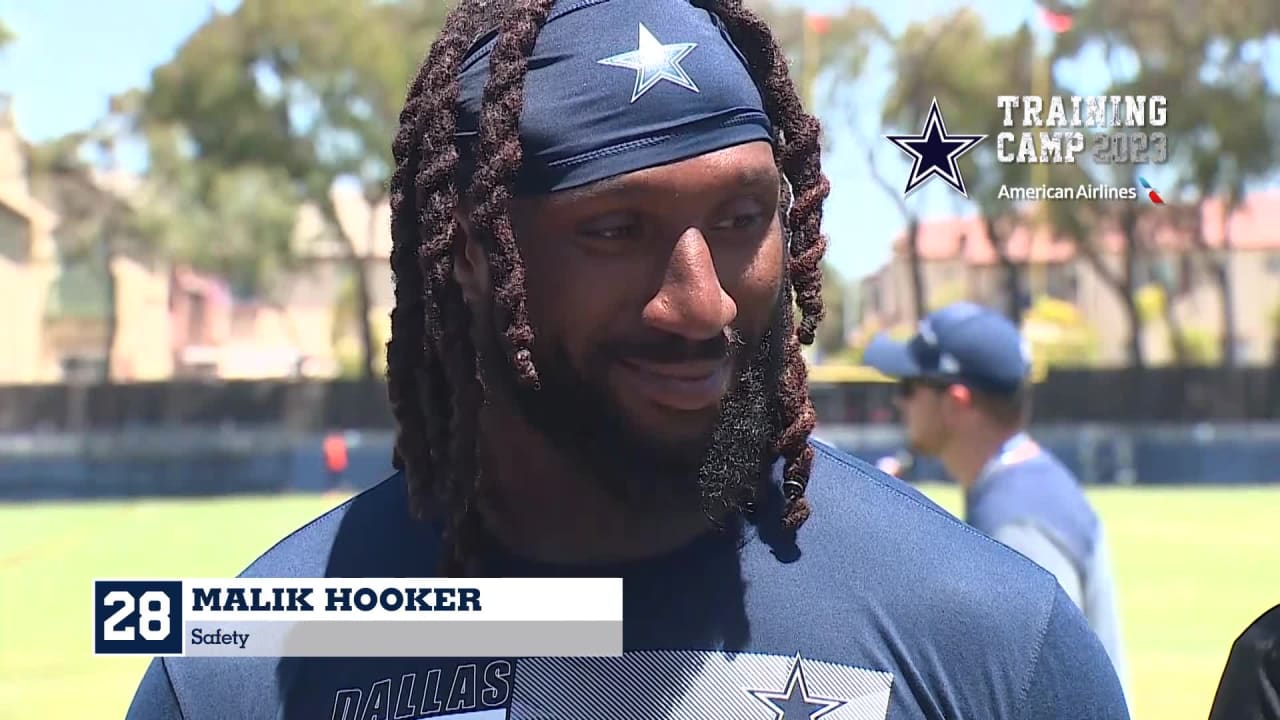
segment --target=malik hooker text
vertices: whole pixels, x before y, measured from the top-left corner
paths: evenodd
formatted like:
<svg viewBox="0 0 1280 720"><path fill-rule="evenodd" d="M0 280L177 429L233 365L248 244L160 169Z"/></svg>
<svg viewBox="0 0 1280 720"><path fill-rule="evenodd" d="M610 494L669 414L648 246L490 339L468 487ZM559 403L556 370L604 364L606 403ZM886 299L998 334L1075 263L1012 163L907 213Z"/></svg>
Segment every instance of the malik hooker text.
<svg viewBox="0 0 1280 720"><path fill-rule="evenodd" d="M1135 200L1138 196L1136 188L1105 185L1082 184L1077 186L1056 187L1043 185L1036 187L1025 187L1002 185L998 194L999 199L1022 200Z"/></svg>

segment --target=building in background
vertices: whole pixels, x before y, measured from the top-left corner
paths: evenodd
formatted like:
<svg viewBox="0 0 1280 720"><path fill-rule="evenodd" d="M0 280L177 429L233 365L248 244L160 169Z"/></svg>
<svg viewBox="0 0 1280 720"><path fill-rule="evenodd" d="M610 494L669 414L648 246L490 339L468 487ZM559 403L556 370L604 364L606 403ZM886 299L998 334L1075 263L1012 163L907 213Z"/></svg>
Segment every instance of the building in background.
<svg viewBox="0 0 1280 720"><path fill-rule="evenodd" d="M1242 364L1270 363L1280 305L1280 233L1280 191L1250 194L1225 224L1222 202L1210 199L1202 209L1205 245L1212 254L1223 250L1224 229L1230 240L1228 259L1235 323L1237 357ZM1049 231L1019 227L1007 242L1007 258L1020 266L1024 292L1032 298L1051 298L1074 307L1096 337L1098 365L1112 366L1125 364L1128 333L1124 305L1095 265L1072 241L1053 237ZM1210 263L1186 231L1167 223L1140 231L1144 248L1136 254L1134 290L1160 288L1178 328L1216 341L1224 333L1220 291ZM1006 273L979 216L923 221L918 242L928 306L932 309L963 298L996 307L1006 307ZM863 325L881 328L910 327L915 324L909 258L904 234L895 240L890 261L861 282L860 317ZM1161 321L1145 322L1142 334L1146 359L1155 365L1173 360L1168 323ZM1094 240L1099 260L1113 277L1124 277L1124 239L1118 231L1106 231ZM1160 208L1146 214L1150 218L1174 208Z"/></svg>
<svg viewBox="0 0 1280 720"><path fill-rule="evenodd" d="M57 373L43 363L43 319L48 287L56 272L56 251L52 234L59 218L52 210L31 195L23 143L16 130L10 98L0 95L0 307L4 308L4 352L0 352L0 383L26 382L57 379Z"/></svg>
<svg viewBox="0 0 1280 720"><path fill-rule="evenodd" d="M390 334L390 313L394 303L394 289L389 262L391 247L389 203L384 200L373 206L356 187L338 185L330 194L345 239L336 237L325 224L318 209L308 206L301 208L293 239L293 251L298 267L282 280L271 308L263 308L263 317L292 336L297 347L302 350L313 373L328 376L341 374L356 375L360 356L356 284L350 273L352 263L346 253L353 252L360 260L369 293L369 319L376 358L375 367L381 363Z"/></svg>
<svg viewBox="0 0 1280 720"><path fill-rule="evenodd" d="M43 324L42 360L45 377L54 376L58 381L100 382L106 379L121 382L161 381L173 376L172 331L168 309L171 293L168 260L130 230L127 220L139 180L130 174L70 169L41 176L39 193L60 215L53 232L56 271L47 288Z"/></svg>
<svg viewBox="0 0 1280 720"><path fill-rule="evenodd" d="M6 351L0 354L0 384L76 382L139 382L181 378L247 379L289 377L331 377L354 370L360 357L354 288L344 246L326 228L315 208L302 208L294 232L295 264L264 297L240 294L225 279L176 264L136 237L112 213L128 213L141 179L123 172L107 173L79 168L43 173L33 188L31 168L32 149L19 134L13 120L11 98L0 94L0 302L6 310ZM368 285L375 351L380 358L389 333L389 316L394 297L388 259L390 251L389 208L385 200L373 208L358 190L338 187L332 195L342 230L361 259Z"/></svg>

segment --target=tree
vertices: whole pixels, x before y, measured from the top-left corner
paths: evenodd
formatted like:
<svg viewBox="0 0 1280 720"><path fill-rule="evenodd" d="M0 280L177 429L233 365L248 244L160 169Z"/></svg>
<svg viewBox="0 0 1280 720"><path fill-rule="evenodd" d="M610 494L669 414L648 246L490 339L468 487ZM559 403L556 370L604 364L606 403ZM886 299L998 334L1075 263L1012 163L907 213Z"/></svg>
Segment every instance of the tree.
<svg viewBox="0 0 1280 720"><path fill-rule="evenodd" d="M1271 0L1245 0L1229 3L1187 3L1176 0L1154 0L1142 3L1113 3L1091 0L1078 8L1073 29L1059 38L1057 52L1067 57L1102 48L1114 72L1108 95L1163 95L1169 98L1168 125L1161 129L1168 135L1169 163L1176 177L1165 195L1196 208L1183 252L1194 252L1207 267L1220 296L1221 323L1220 356L1225 365L1236 365L1235 316L1230 274L1231 239L1228 221L1250 185L1272 173L1278 159L1277 99L1265 80L1262 46L1280 30L1280 19ZM1215 195L1222 204L1221 227L1205 228L1206 211ZM1216 246L1207 239L1211 230L1221 238ZM1120 59L1133 68L1119 72ZM1123 178L1133 186L1135 177Z"/></svg>
<svg viewBox="0 0 1280 720"><path fill-rule="evenodd" d="M1138 296L1143 287L1143 271L1148 262L1148 248L1143 233L1150 228L1143 223L1143 207L1131 200L1078 200L1071 202L1051 202L1044 205L1044 219L1056 234L1070 239L1096 275L1120 303L1127 331L1126 350L1128 365L1139 370L1146 368L1147 360L1142 335L1144 317ZM1088 155L1077 155L1076 162L1050 165L1045 178L1054 186L1103 185L1133 187L1137 185L1137 175L1133 167L1125 164L1101 164L1093 162ZM1073 24L1073 29L1057 36L1049 62L1056 63L1079 38L1083 24ZM1051 94L1063 93L1082 94L1070 85L1059 86L1055 80L1049 84ZM1107 56L1107 66L1113 74L1120 59L1119 52ZM1119 268L1112 265L1111 258L1119 258ZM1118 245L1107 242L1114 237L1120 238Z"/></svg>
<svg viewBox="0 0 1280 720"><path fill-rule="evenodd" d="M865 151L864 158L873 180L880 189L893 200L905 224L904 244L907 251L912 293L912 305L915 321L921 320L929 313L930 305L926 299L930 295L924 276L920 245L921 218L917 212L907 203L902 191L902 185L890 181L883 171L876 157L874 144L864 136L858 139Z"/></svg>
<svg viewBox="0 0 1280 720"><path fill-rule="evenodd" d="M816 90L820 78L829 77L842 85L859 75L863 70L872 46L885 33L878 19L870 10L854 4L837 14L820 15L795 7L787 7L764 0L751 0L752 9L765 19L800 75L796 79L799 91L808 111L815 112L820 97ZM828 309L816 342L818 351L828 357L838 354L847 344L845 333L846 293L845 280L825 261L822 266L824 306Z"/></svg>
<svg viewBox="0 0 1280 720"><path fill-rule="evenodd" d="M359 182L370 205L376 207L387 199L386 179L391 175L390 141L397 126L405 90L447 9L443 4L362 0L244 0L232 14L216 14L179 49L175 59L154 71L144 113L149 123L182 126L197 160L219 171L256 169L260 177L283 177L293 204L314 206L341 248L354 287L365 380L374 378L374 337L370 325L371 303L367 265L371 258L359 251L360 241L341 225L332 195L335 183L343 179Z"/></svg>
<svg viewBox="0 0 1280 720"><path fill-rule="evenodd" d="M980 16L970 9L960 9L947 16L909 25L894 42L893 74L895 78L883 110L884 125L910 133L917 133L936 98L952 132L999 126L1000 112L994 101L997 96L1025 88L1029 91L1033 80L1028 70L1034 63L1035 54L1030 31L1025 27L1008 36L989 35ZM1012 199L999 197L1002 185L1026 185L1030 178L1030 167L1022 164L998 164L993 150L980 148L959 160L970 200L978 207L987 235L1005 275L1006 314L1015 322L1020 320L1026 301L1021 265L1008 252L1008 240L1024 223L1021 210ZM1032 63L1010 62L1009 58L1033 58ZM923 303L923 289L917 303Z"/></svg>
<svg viewBox="0 0 1280 720"><path fill-rule="evenodd" d="M864 73L871 50L888 36L878 17L869 8L851 3L838 13L820 14L792 5L788 6L769 0L752 0L748 3L769 25L776 38L802 76L796 79L802 97L812 111L819 100L816 85L824 75L844 87Z"/></svg>
<svg viewBox="0 0 1280 720"><path fill-rule="evenodd" d="M885 37L893 53L892 67L905 73L890 92L900 98L896 103L891 100L885 109L880 123L884 131L897 132L908 129L896 122L909 112L901 106L921 104L925 93L925 73L921 72L922 68L939 62L938 46L951 23L947 23L932 29L927 35L921 35L918 28L911 28L898 38ZM881 190L892 198L906 225L904 240L908 256L914 316L918 322L930 312L929 291L924 276L920 245L921 218L906 201L901 184L889 181L876 160L874 145L864 138L866 163L873 179Z"/></svg>
<svg viewBox="0 0 1280 720"><path fill-rule="evenodd" d="M845 335L845 313L850 309L845 307L845 282L836 269L824 261L822 264L824 281L822 289L823 301L827 316L822 326L818 328L815 345L823 357L835 356L848 345Z"/></svg>
<svg viewBox="0 0 1280 720"><path fill-rule="evenodd" d="M858 81L865 72L870 55L877 48L893 46L893 39L874 11L859 5L850 5L838 14L820 15L798 8L783 8L763 0L758 0L752 5L769 23L776 36L801 74L798 80L812 110L821 96L832 110L827 120L841 112L856 126L859 115L856 101ZM919 217L905 201L900 186L887 180L875 159L875 145L855 129L858 142L865 151L868 167L879 187L893 199L907 227L906 242L911 271L914 308L917 318L922 318L927 311L925 282L918 247ZM824 95L815 91L821 77L829 80L829 92ZM829 136L824 141L825 149L832 147Z"/></svg>
<svg viewBox="0 0 1280 720"><path fill-rule="evenodd" d="M293 240L298 208L286 175L277 168L247 166L224 170L213 168L190 155L182 126L152 126L143 128L148 148L149 167L134 215L134 228L163 251L170 261L223 278L239 296L253 296L268 305L280 308L283 298L278 294L283 273L296 267Z"/></svg>
<svg viewBox="0 0 1280 720"><path fill-rule="evenodd" d="M101 309L104 326L104 381L111 381L119 318L115 262L122 254L145 255L151 250L145 237L134 233L134 204L101 181L100 171L116 171L116 147L126 133L126 119L132 111L133 96L125 95L111 98L106 113L88 130L76 132L30 148L30 168L32 192L59 215L58 237L60 258L65 269L97 265L89 275L102 283Z"/></svg>

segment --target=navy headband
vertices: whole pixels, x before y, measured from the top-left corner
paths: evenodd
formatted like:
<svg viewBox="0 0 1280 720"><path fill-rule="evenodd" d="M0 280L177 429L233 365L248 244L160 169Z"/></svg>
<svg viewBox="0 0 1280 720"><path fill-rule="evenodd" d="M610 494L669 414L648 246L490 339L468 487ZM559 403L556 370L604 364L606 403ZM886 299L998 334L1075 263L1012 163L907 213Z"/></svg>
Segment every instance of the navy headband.
<svg viewBox="0 0 1280 720"><path fill-rule="evenodd" d="M530 56L519 128L524 160L514 188L518 194L542 194L573 188L626 173L662 165L752 141L774 141L759 89L719 18L685 0L564 0L556 2ZM473 172L484 88L497 30L480 37L462 63L458 102L459 178L465 188Z"/></svg>

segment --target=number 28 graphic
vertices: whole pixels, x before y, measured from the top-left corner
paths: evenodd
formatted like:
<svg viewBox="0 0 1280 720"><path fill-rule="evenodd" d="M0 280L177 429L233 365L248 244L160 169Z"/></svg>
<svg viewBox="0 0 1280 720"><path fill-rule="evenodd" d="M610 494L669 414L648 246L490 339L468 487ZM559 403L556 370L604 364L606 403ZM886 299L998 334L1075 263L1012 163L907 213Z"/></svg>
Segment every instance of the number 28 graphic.
<svg viewBox="0 0 1280 720"><path fill-rule="evenodd" d="M95 654L181 655L183 649L182 624L183 594L182 583L174 581L113 581L101 580L94 582Z"/></svg>

